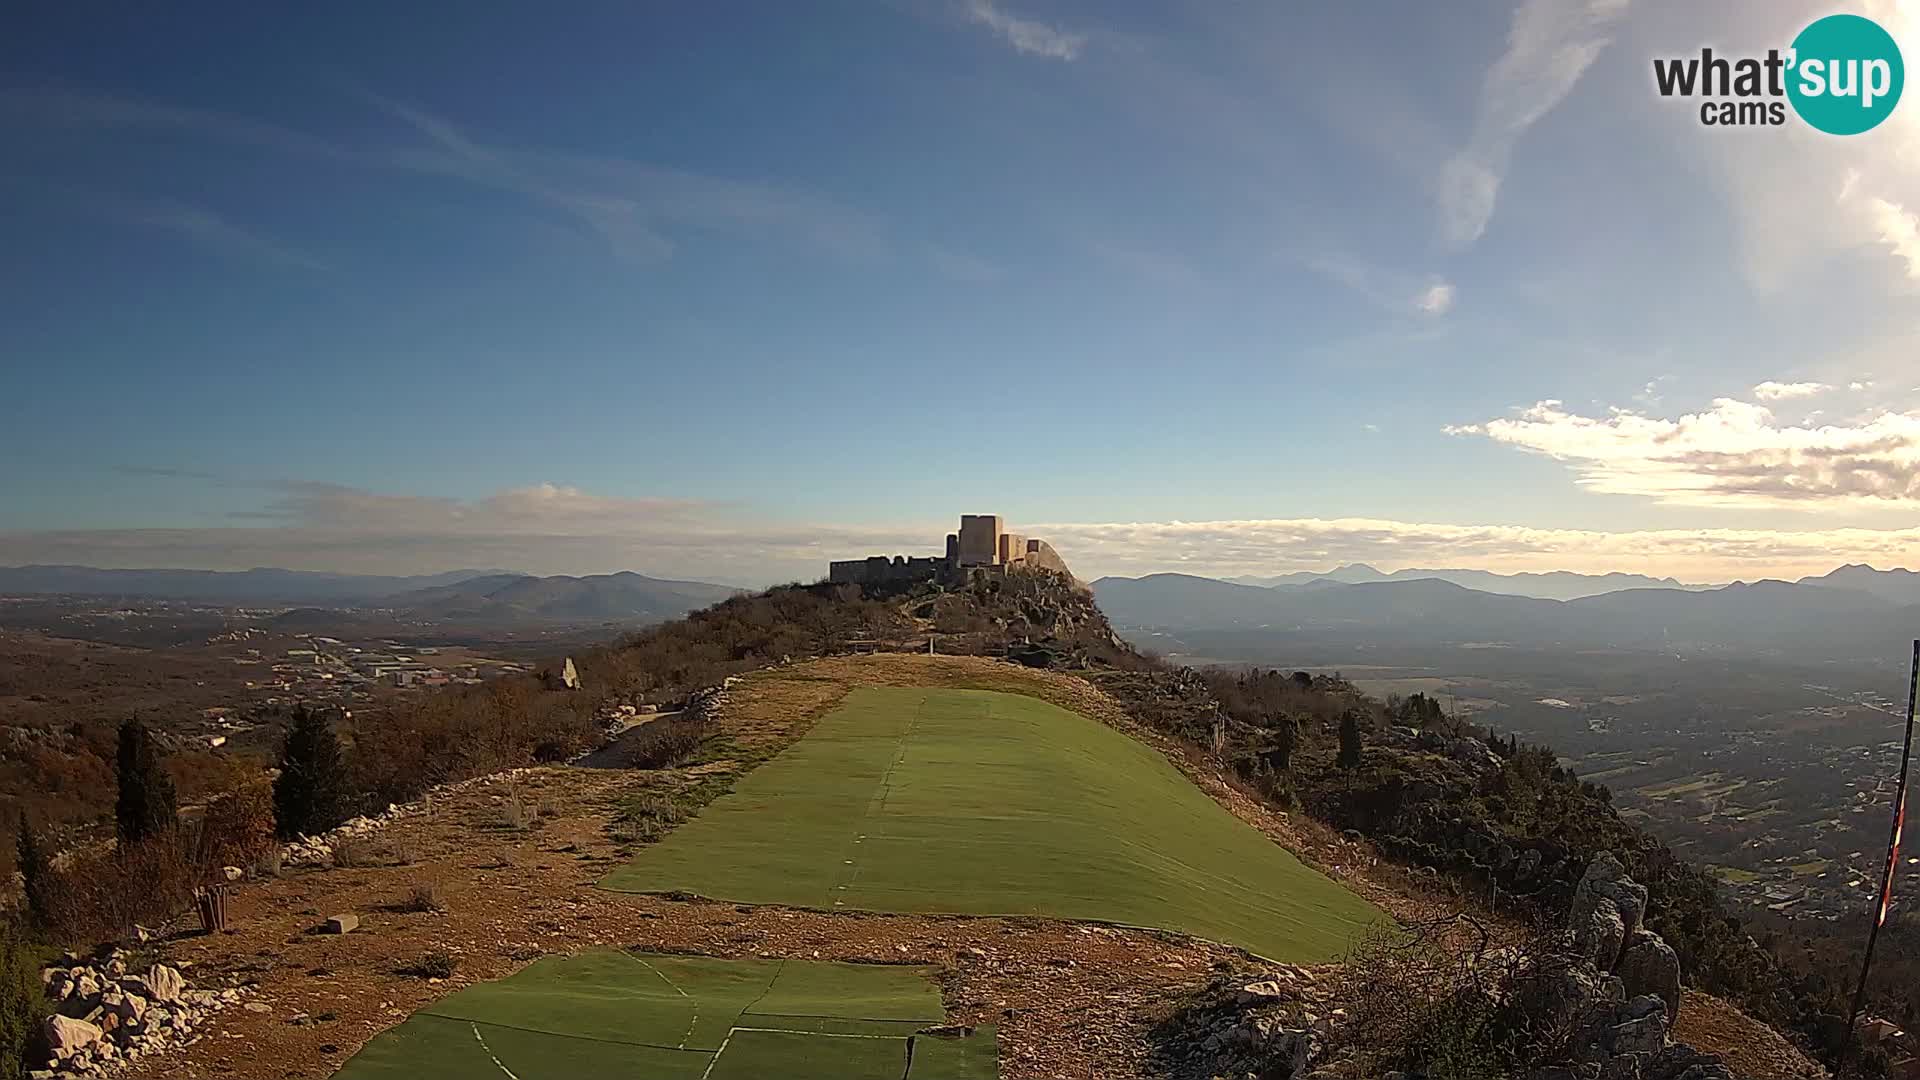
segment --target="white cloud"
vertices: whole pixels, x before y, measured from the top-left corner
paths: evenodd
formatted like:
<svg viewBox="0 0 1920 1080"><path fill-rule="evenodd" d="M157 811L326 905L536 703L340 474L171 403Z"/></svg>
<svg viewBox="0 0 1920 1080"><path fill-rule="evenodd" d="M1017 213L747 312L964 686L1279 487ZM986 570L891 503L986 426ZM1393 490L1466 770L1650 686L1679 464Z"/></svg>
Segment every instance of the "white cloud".
<svg viewBox="0 0 1920 1080"><path fill-rule="evenodd" d="M1813 396L1831 389L1828 384L1816 382L1805 382L1785 383L1769 380L1756 385L1751 389L1754 396L1761 400L1783 400Z"/></svg>
<svg viewBox="0 0 1920 1080"><path fill-rule="evenodd" d="M1492 66L1483 83L1471 141L1443 166L1438 182L1441 238L1450 247L1466 248L1478 240L1489 224L1513 149L1526 130L1560 104L1611 39L1611 32L1625 13L1628 0L1524 0L1513 17L1504 54Z"/></svg>
<svg viewBox="0 0 1920 1080"><path fill-rule="evenodd" d="M1071 62L1080 56L1088 40L1085 34L1066 31L1035 20L1018 17L1001 10L990 0L969 0L966 11L971 20L990 29L1020 53Z"/></svg>
<svg viewBox="0 0 1920 1080"><path fill-rule="evenodd" d="M1683 125L1686 152L1702 154L1734 223L1738 264L1749 283L1762 293L1780 292L1799 278L1831 273L1826 264L1838 257L1866 257L1870 270L1906 290L1920 278L1920 218L1914 213L1916 185L1920 185L1920 110L1897 108L1871 133L1853 137L1830 137L1795 119L1761 137L1706 139L1690 117ZM1801 27L1832 10L1832 4L1801 0L1780 6L1754 5L1754 19L1744 28L1757 36L1740 42L1741 46L1783 47ZM1920 41L1920 5L1907 0L1863 0L1860 13L1880 23L1898 42ZM1697 8L1702 27L1724 27L1727 20L1702 5Z"/></svg>
<svg viewBox="0 0 1920 1080"><path fill-rule="evenodd" d="M655 575L753 585L823 577L828 561L884 553L935 554L954 522L942 520L847 525L762 519L728 506L680 500L599 495L563 485L542 484L469 500L375 492L324 483L285 484L261 510L234 515L235 525L207 528L0 531L0 565L59 562L104 566L233 569L263 566L370 573L419 573L466 567L501 567L540 573L587 573L631 569ZM1176 571L1219 576L1274 573L1362 560L1389 569L1411 566L1476 568L1500 571L1636 571L1703 581L1821 573L1842 562L1920 566L1920 529L1598 531L1505 525L1428 523L1366 518L1286 518L1218 521L1014 523L1023 533L1048 538L1082 577ZM216 482L205 475L155 468L156 480Z"/></svg>
<svg viewBox="0 0 1920 1080"><path fill-rule="evenodd" d="M1510 525L1459 525L1358 518L1032 525L1024 531L1047 538L1083 578L1108 574L1131 576L1170 570L1213 576L1269 574L1362 561L1386 570L1408 567L1484 569L1505 572L1564 570L1593 573L1622 570L1704 581L1801 576L1825 572L1844 562L1864 562L1882 566L1920 564L1920 528L1896 530L1844 529L1805 531L1712 529L1616 531L1539 528Z"/></svg>
<svg viewBox="0 0 1920 1080"><path fill-rule="evenodd" d="M1558 401L1543 401L1513 417L1446 429L1450 434L1479 435L1569 463L1583 486L1596 492L1637 495L1679 505L1780 507L1819 504L1890 507L1920 504L1920 413L1883 412L1843 425L1782 425L1764 405L1721 398L1708 409L1669 420L1618 409L1598 418L1570 413Z"/></svg>
<svg viewBox="0 0 1920 1080"><path fill-rule="evenodd" d="M1456 297L1456 287L1449 282L1440 281L1432 284L1420 292L1414 301L1414 306L1423 313L1436 316L1446 314L1454 305Z"/></svg>
<svg viewBox="0 0 1920 1080"><path fill-rule="evenodd" d="M1908 278L1920 279L1920 219L1899 204L1876 197L1866 200L1865 207L1879 242L1888 247L1893 255L1905 263L1905 273Z"/></svg>

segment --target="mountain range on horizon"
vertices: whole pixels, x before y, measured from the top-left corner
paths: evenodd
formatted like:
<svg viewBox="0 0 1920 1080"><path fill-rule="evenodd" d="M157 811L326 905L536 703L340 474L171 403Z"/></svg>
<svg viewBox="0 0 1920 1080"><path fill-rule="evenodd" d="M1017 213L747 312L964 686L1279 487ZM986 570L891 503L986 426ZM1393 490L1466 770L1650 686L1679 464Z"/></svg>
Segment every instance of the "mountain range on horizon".
<svg viewBox="0 0 1920 1080"><path fill-rule="evenodd" d="M1212 632L1255 634L1274 640L1317 637L1367 645L1437 646L1481 645L1597 649L1641 649L1791 653L1808 660L1884 662L1907 655L1907 644L1920 635L1920 573L1852 565L1796 581L1738 582L1714 588L1635 587L1565 599L1501 594L1433 577L1351 582L1318 580L1277 586L1260 586L1180 574L1099 578L1092 586L1102 608L1120 626L1177 633Z"/></svg>
<svg viewBox="0 0 1920 1080"><path fill-rule="evenodd" d="M1385 573L1366 563L1349 563L1323 573L1304 571L1267 577L1241 576L1222 579L1233 583L1266 588L1298 588L1337 584L1358 584L1376 582L1438 579L1489 593L1564 600L1633 588L1703 589L1717 587L1712 585L1684 584L1671 577L1657 578L1639 574L1617 572L1595 575L1566 571L1505 573L1465 568L1407 568Z"/></svg>
<svg viewBox="0 0 1920 1080"><path fill-rule="evenodd" d="M715 603L739 591L729 585L653 578L631 571L585 576L537 576L514 571L469 569L417 576L360 575L264 568L236 571L168 569L108 569L63 565L0 567L0 596L85 596L263 607L379 608L424 618L502 620L507 618L585 621L660 621Z"/></svg>

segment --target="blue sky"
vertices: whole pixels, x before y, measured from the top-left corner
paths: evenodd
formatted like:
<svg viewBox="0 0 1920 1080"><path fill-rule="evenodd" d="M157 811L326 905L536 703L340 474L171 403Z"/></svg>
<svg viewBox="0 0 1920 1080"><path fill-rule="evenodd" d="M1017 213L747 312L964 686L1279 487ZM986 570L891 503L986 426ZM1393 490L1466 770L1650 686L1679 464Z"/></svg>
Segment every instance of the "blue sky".
<svg viewBox="0 0 1920 1080"><path fill-rule="evenodd" d="M41 6L0 47L0 561L421 571L487 563L554 573L619 569L743 581L808 575L828 557L933 547L959 511L991 511L1051 538L1082 572L1275 572L1336 562L1647 571L1709 580L1822 570L1849 557L1893 565L1920 556L1920 365L1913 361L1920 259L1920 104L1851 140L1790 127L1717 131L1651 90L1651 57L1784 44L1821 9L1798 3L1640 4L1611 0L1457 4L1057 3L1040 0L875 0L859 3L333 5L292 15L239 4L102 13ZM1913 14L1892 3L1859 6L1906 42Z"/></svg>

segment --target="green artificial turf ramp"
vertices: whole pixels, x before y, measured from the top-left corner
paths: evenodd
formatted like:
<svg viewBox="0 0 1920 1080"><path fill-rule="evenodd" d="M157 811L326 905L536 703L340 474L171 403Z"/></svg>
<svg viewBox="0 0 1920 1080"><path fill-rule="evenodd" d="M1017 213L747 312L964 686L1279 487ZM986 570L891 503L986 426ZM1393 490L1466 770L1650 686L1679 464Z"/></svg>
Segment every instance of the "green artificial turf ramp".
<svg viewBox="0 0 1920 1080"><path fill-rule="evenodd" d="M813 1035L769 1031L745 1030L736 1032L715 1063L708 1080L773 1080L777 1078L799 1078L803 1080L901 1080L906 1070L907 1039L903 1037Z"/></svg>
<svg viewBox="0 0 1920 1080"><path fill-rule="evenodd" d="M920 1035L911 1039L910 1068L904 1080L994 1080L997 1076L997 1047L995 1029L991 1026L984 1026L963 1037L943 1035Z"/></svg>
<svg viewBox="0 0 1920 1080"><path fill-rule="evenodd" d="M546 957L506 980L468 987L423 1010L371 1041L335 1074L336 1080L456 1080L510 1076L525 1080L572 1080L579 1077L632 1077L638 1080L717 1080L776 1076L796 1080L902 1080L915 1032L943 1022L944 1010L930 968L807 961L743 960L598 950L571 957ZM996 1051L990 1033L976 1050L992 1066ZM930 1080L952 1080L946 1073L933 1073Z"/></svg>
<svg viewBox="0 0 1920 1080"><path fill-rule="evenodd" d="M1030 697L983 691L859 688L795 745L742 779L736 788L602 881L608 889L641 892L683 891L730 901L826 908L994 915L1039 915L1169 929L1236 945L1271 959L1311 963L1341 956L1364 927L1385 917L1378 909L1300 862L1198 790L1156 751L1104 725Z"/></svg>

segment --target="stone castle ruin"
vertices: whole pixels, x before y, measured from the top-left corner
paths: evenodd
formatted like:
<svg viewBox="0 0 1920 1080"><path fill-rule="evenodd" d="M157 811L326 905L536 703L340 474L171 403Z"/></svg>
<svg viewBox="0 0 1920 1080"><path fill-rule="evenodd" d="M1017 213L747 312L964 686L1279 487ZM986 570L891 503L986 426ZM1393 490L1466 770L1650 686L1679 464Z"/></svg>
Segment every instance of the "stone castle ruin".
<svg viewBox="0 0 1920 1080"><path fill-rule="evenodd" d="M1006 531L1001 515L966 515L961 516L959 531L947 535L944 556L874 556L862 559L832 561L828 580L835 584L900 585L934 580L958 582L976 574L1000 574L1043 568L1072 576L1066 564L1046 541Z"/></svg>

